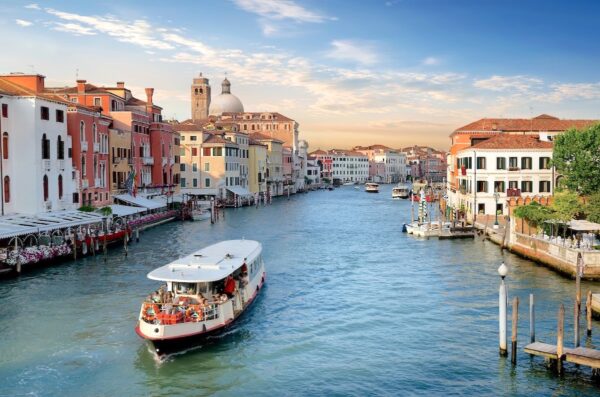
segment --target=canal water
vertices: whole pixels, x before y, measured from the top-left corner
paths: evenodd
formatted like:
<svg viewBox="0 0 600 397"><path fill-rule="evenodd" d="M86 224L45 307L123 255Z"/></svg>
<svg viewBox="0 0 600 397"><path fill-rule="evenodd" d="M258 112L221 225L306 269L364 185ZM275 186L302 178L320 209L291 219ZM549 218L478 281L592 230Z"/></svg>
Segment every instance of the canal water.
<svg viewBox="0 0 600 397"><path fill-rule="evenodd" d="M591 383L589 370L568 365L562 379L548 372L540 359L532 360L521 351L528 337L527 301L530 291L536 295L538 340L555 342L556 312L561 301L567 309L565 344L572 346L574 282L509 253L502 254L497 246L484 241L445 241L416 239L401 232L402 224L410 219L410 202L391 200L391 186L383 186L381 194L368 194L350 187L280 198L267 207L231 209L219 223L170 223L142 233L140 242L132 244L126 258L121 248L110 251L106 262L101 258L88 258L26 273L22 278L0 281L0 396L165 396L388 395L479 395L567 396L600 394L600 388ZM241 238L261 240L268 272L267 283L259 299L231 330L199 349L157 363L145 342L133 332L141 300L158 285L145 277L149 271L191 251L221 240ZM509 295L521 298L518 365L514 368L498 354L497 295L499 280L496 269L503 260L509 265ZM594 334L591 346L600 340L600 327L594 323ZM584 283L584 291L591 287L599 289L599 284Z"/></svg>

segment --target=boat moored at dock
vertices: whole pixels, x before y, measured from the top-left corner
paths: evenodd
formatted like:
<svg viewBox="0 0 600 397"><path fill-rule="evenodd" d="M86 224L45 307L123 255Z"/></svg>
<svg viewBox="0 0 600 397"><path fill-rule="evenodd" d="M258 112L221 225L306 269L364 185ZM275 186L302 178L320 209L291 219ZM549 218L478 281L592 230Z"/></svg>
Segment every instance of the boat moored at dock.
<svg viewBox="0 0 600 397"><path fill-rule="evenodd" d="M262 246L259 242L250 240L228 240L209 246L154 270L147 275L149 279L164 282L162 286L143 301L136 329L137 334L150 342L159 356L175 352L198 344L207 336L220 332L231 325L248 307L255 300L265 281L266 274L262 254Z"/></svg>

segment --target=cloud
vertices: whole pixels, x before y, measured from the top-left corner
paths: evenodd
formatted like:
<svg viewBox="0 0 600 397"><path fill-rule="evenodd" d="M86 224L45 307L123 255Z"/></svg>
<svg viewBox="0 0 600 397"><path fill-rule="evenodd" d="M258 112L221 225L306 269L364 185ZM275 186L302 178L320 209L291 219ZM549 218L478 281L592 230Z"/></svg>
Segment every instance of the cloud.
<svg viewBox="0 0 600 397"><path fill-rule="evenodd" d="M33 23L29 21L20 19L16 19L15 21L17 25L24 27L28 27L32 25L33 25Z"/></svg>
<svg viewBox="0 0 600 397"><path fill-rule="evenodd" d="M67 33L71 33L77 36L88 35L94 35L98 34L92 29L75 23L62 23L58 22L54 24L52 29L58 31Z"/></svg>
<svg viewBox="0 0 600 397"><path fill-rule="evenodd" d="M276 20L283 20L288 19L297 22L320 23L329 20L335 20L336 18L329 17L324 15L307 9L299 5L292 0L232 0L238 7L248 12L256 14L264 18Z"/></svg>
<svg viewBox="0 0 600 397"><path fill-rule="evenodd" d="M600 82L596 83L558 83L550 85L550 92L546 95L544 95L545 99L552 102L560 102L571 99L578 99L591 100L600 99Z"/></svg>
<svg viewBox="0 0 600 397"><path fill-rule="evenodd" d="M440 60L438 58L432 57L426 57L422 62L423 65L430 66L434 66L440 64Z"/></svg>
<svg viewBox="0 0 600 397"><path fill-rule="evenodd" d="M30 4L27 5L23 7L27 9L41 10L41 9L38 4L34 3Z"/></svg>
<svg viewBox="0 0 600 397"><path fill-rule="evenodd" d="M510 76L505 76L495 75L486 79L475 80L474 85L475 87L488 90L501 92L504 91L508 91L525 92L539 86L544 82L540 79L522 75Z"/></svg>
<svg viewBox="0 0 600 397"><path fill-rule="evenodd" d="M331 48L326 55L329 58L342 61L349 61L367 65L373 64L377 62L379 57L371 44L361 43L350 40L335 40L331 42Z"/></svg>

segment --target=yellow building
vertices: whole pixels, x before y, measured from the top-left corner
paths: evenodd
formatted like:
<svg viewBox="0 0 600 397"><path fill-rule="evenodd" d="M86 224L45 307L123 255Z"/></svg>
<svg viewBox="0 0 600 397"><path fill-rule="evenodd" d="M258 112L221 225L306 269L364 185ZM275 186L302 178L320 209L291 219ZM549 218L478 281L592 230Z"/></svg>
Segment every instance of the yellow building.
<svg viewBox="0 0 600 397"><path fill-rule="evenodd" d="M267 182L266 178L267 170L267 154L268 150L267 146L255 140L251 139L249 143L249 173L248 177L249 185L249 189L252 194L260 193L261 195L267 193Z"/></svg>
<svg viewBox="0 0 600 397"><path fill-rule="evenodd" d="M283 141L271 137L260 133L255 133L250 135L252 139L267 146L267 175L266 175L268 190L272 196L276 196L283 195L283 184L284 180L283 169Z"/></svg>
<svg viewBox="0 0 600 397"><path fill-rule="evenodd" d="M131 166L132 162L131 143L131 132L123 129L111 128L109 131L109 154L110 152L109 167L110 189L112 195L117 194L126 189L126 182L132 168Z"/></svg>

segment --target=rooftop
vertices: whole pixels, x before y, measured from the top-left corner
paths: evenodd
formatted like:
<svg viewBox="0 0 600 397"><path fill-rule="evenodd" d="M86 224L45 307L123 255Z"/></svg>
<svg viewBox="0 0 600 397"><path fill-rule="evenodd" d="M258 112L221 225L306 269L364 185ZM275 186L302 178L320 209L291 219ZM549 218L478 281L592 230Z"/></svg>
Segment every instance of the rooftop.
<svg viewBox="0 0 600 397"><path fill-rule="evenodd" d="M547 114L543 114L530 119L489 118L484 118L454 130L453 134L457 133L474 132L522 132L533 131L537 132L548 131L564 131L573 128L584 128L600 122L598 120L568 119L561 119Z"/></svg>
<svg viewBox="0 0 600 397"><path fill-rule="evenodd" d="M497 135L478 143L468 148L479 149L551 149L553 148L553 143L548 141L541 141L538 136L532 135Z"/></svg>

